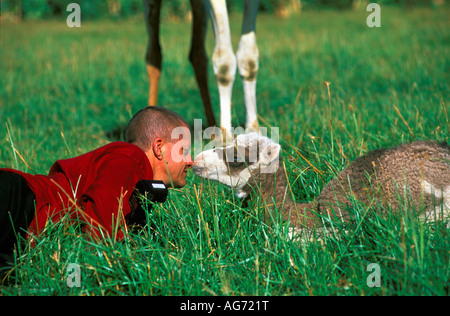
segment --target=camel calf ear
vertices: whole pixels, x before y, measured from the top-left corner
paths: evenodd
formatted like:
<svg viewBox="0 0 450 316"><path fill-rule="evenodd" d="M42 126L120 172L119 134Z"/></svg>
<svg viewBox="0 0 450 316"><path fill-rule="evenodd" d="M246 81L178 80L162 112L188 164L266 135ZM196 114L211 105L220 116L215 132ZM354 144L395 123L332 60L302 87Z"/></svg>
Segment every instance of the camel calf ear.
<svg viewBox="0 0 450 316"><path fill-rule="evenodd" d="M278 168L279 162L279 156L281 148L282 147L278 144L276 143L272 143L265 147L260 154L260 165L261 167L265 167L267 169L261 169L262 172L269 173L276 172Z"/></svg>

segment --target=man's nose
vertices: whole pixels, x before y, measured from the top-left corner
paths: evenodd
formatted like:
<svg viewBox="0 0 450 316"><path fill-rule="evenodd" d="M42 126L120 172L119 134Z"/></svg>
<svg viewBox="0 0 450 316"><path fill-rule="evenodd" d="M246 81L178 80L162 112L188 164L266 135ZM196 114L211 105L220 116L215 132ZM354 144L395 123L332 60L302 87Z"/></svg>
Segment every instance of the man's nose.
<svg viewBox="0 0 450 316"><path fill-rule="evenodd" d="M188 156L186 161L187 165L188 168L192 168L192 166L194 162L191 155Z"/></svg>

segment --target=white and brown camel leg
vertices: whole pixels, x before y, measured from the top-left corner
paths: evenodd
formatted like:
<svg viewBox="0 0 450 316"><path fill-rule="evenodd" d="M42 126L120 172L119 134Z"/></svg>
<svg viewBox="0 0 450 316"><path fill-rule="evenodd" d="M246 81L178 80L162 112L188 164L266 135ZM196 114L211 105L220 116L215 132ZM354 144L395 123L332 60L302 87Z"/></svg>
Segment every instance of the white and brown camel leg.
<svg viewBox="0 0 450 316"><path fill-rule="evenodd" d="M232 87L235 79L236 67L238 67L243 82L246 110L246 130L251 131L258 131L258 126L256 102L256 78L258 70L258 49L256 41L255 29L259 0L244 0L244 13L241 37L236 55L234 55L232 47L229 21L227 9L225 0L209 0L210 6L210 10L215 37L215 47L212 58L214 71L219 89L221 114L220 121L221 127L228 139L234 135L230 135L231 127L231 107Z"/></svg>
<svg viewBox="0 0 450 316"><path fill-rule="evenodd" d="M244 12L241 36L236 55L239 72L242 79L243 85L246 109L246 132L259 132L259 126L257 117L256 94L256 81L259 65L259 52L256 40L256 21L258 10L259 0L244 0Z"/></svg>
<svg viewBox="0 0 450 316"><path fill-rule="evenodd" d="M231 123L231 105L232 89L235 78L237 63L235 55L232 48L230 28L227 9L225 0L209 0L209 9L213 26L215 38L215 46L212 57L213 68L217 83L220 99L220 126L225 134L227 134L227 139L230 139Z"/></svg>

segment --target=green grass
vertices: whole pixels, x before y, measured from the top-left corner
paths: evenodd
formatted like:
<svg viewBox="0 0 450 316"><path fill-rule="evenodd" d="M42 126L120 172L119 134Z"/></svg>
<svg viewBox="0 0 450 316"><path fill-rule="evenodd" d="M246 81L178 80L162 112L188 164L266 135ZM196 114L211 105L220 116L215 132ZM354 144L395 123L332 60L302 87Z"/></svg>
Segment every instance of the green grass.
<svg viewBox="0 0 450 316"><path fill-rule="evenodd" d="M265 224L259 204L245 208L226 187L196 178L190 172L187 186L181 190L171 190L167 203L155 207L149 218L152 225L141 234L132 234L123 242L91 241L65 222L49 226L34 248L25 246L12 273L0 289L2 295L47 295L51 294L100 295L448 295L450 274L449 231L440 223L423 223L407 210L401 210L398 215L381 215L356 203L352 223L343 228L332 222L337 232L308 242L290 241L277 216ZM263 126L279 126L284 159L294 195L298 201L311 201L334 176L354 159L370 150L418 139L449 140L449 10L448 6L438 9L403 10L395 8L382 8L382 28L372 29L366 26L367 11L307 11L287 19L261 15L257 27L260 61L257 92L258 107ZM69 29L63 20L1 24L0 129L0 167L14 167L28 172L47 173L54 160L81 154L111 141L110 132L124 126L134 113L146 104L147 82L143 58L146 45L145 29L142 16L127 20L82 22L82 29ZM190 23L164 21L162 26L163 64L160 103L182 114L189 122L204 117L192 70L187 60L190 32ZM234 90L233 126L245 123L242 85L237 77ZM81 269L81 288L66 286L67 265L77 262ZM370 273L366 269L370 263L380 264L381 287L368 288L366 280ZM210 84L216 115L219 116L218 95L211 69ZM241 16L233 16L233 44L237 47ZM210 31L207 50L212 53L213 39ZM324 81L331 82L329 96Z"/></svg>

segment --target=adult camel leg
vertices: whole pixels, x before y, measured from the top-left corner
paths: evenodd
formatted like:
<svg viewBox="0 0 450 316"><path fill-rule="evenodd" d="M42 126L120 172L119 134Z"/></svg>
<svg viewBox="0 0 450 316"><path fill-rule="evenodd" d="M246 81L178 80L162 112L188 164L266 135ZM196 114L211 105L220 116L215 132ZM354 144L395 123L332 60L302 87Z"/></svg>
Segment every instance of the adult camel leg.
<svg viewBox="0 0 450 316"><path fill-rule="evenodd" d="M236 58L233 52L230 33L228 14L225 0L209 0L209 6L215 37L215 48L213 54L212 60L220 97L220 126L226 137L227 141L232 139L231 130L231 105L232 87L235 79L236 67Z"/></svg>
<svg viewBox="0 0 450 316"><path fill-rule="evenodd" d="M256 94L256 79L258 71L259 52L257 47L255 31L256 19L258 10L259 0L244 0L244 13L241 37L236 55L239 72L242 79L243 85L246 109L246 131L259 131L259 126L257 117Z"/></svg>
<svg viewBox="0 0 450 316"><path fill-rule="evenodd" d="M162 59L161 48L159 38L160 10L161 10L161 0L143 0L145 20L148 36L148 44L145 57L147 73L149 77L149 88L148 105L150 106L157 105L159 80L161 73Z"/></svg>
<svg viewBox="0 0 450 316"><path fill-rule="evenodd" d="M191 0L191 5L193 17L192 38L189 59L193 67L204 109L207 120L208 126L216 126L216 122L212 108L208 80L208 58L205 47L205 41L208 21L207 8L205 0Z"/></svg>

